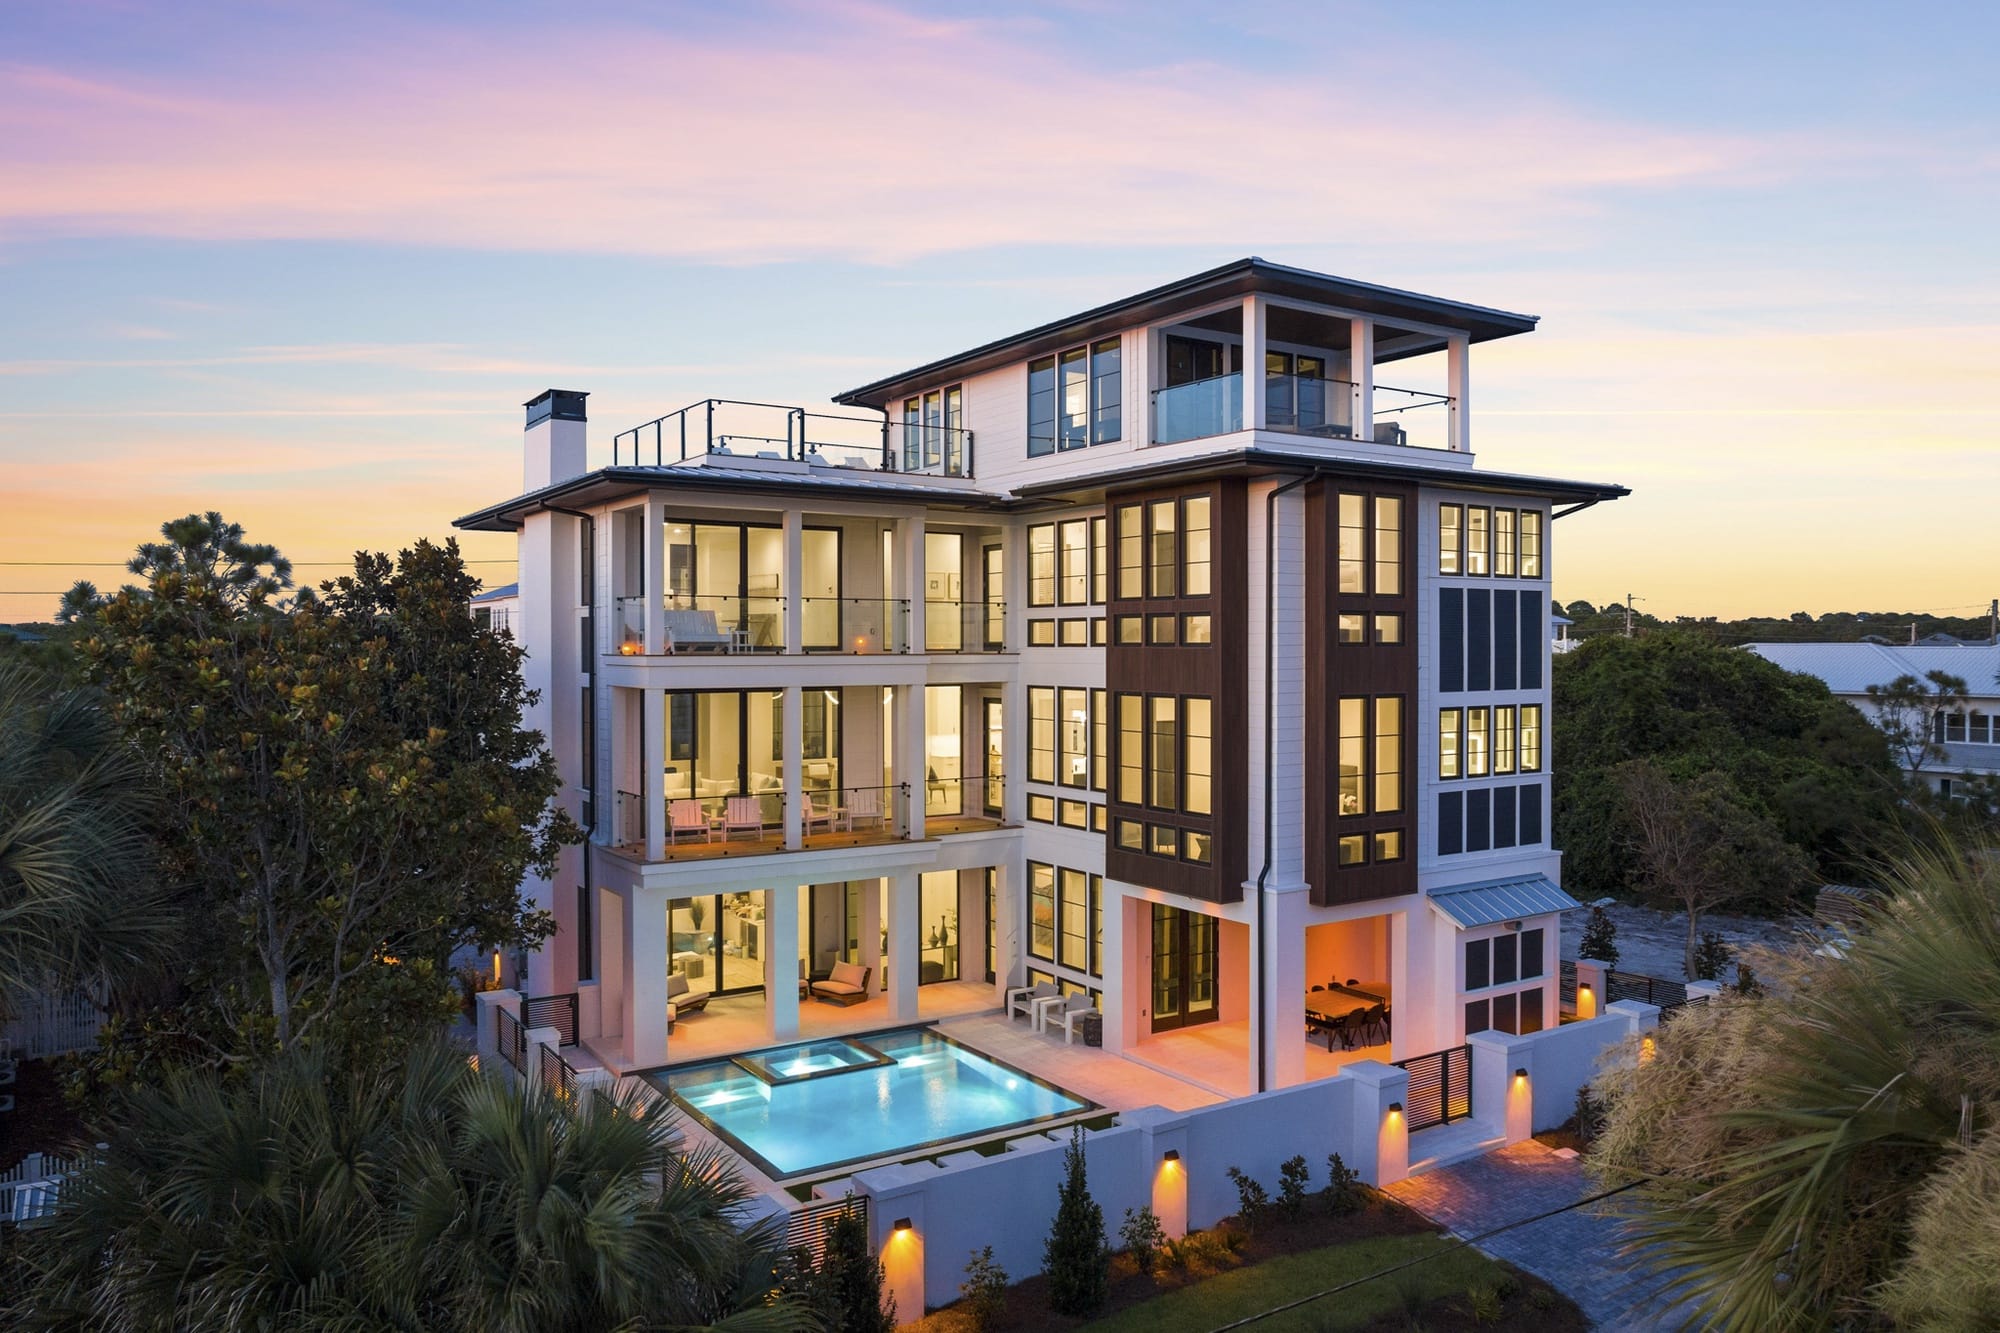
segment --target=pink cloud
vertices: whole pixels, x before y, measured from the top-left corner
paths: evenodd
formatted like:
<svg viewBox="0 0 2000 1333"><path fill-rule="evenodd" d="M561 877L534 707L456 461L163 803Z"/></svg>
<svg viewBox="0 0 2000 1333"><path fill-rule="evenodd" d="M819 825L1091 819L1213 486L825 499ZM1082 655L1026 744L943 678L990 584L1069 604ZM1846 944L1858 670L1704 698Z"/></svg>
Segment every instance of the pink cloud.
<svg viewBox="0 0 2000 1333"><path fill-rule="evenodd" d="M683 255L722 261L824 256L885 260L975 247L1043 243L1207 243L1217 235L1340 238L1347 243L1509 236L1531 243L1550 224L1589 213L1607 193L1750 176L1797 152L1745 139L1618 123L1511 90L1504 99L1439 78L1412 82L1406 61L1352 61L1311 79L1200 61L1129 70L1084 62L1020 24L924 19L881 8L843 6L800 21L810 38L735 40L602 26L538 33L527 66L518 34L373 23L369 45L248 61L220 80L131 79L20 65L0 69L0 235L141 234L204 238L308 238Z"/></svg>

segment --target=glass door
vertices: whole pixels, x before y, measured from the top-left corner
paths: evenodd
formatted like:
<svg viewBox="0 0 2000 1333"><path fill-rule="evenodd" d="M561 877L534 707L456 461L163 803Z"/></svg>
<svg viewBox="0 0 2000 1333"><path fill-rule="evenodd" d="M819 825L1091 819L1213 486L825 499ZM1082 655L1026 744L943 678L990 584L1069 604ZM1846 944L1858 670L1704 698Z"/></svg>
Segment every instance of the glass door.
<svg viewBox="0 0 2000 1333"><path fill-rule="evenodd" d="M957 533L925 533L925 551L926 651L956 652L964 650L964 641L962 539Z"/></svg>
<svg viewBox="0 0 2000 1333"><path fill-rule="evenodd" d="M983 701L983 727L985 738L985 762L983 786L983 809L988 816L998 819L1003 817L1004 789L1004 732L1002 699L988 698Z"/></svg>
<svg viewBox="0 0 2000 1333"><path fill-rule="evenodd" d="M983 574L984 634L985 646L988 651L1001 651L1004 647L1005 634L1004 615L1004 570L1002 546L989 544L983 551Z"/></svg>
<svg viewBox="0 0 2000 1333"><path fill-rule="evenodd" d="M1152 1030L1158 1032L1214 1021L1218 1015L1217 956L1218 924L1215 918L1161 904L1153 905Z"/></svg>
<svg viewBox="0 0 2000 1333"><path fill-rule="evenodd" d="M925 872L920 879L919 954L919 985L959 979L961 946L958 905L958 871Z"/></svg>
<svg viewBox="0 0 2000 1333"><path fill-rule="evenodd" d="M925 691L926 753L925 793L925 812L927 816L959 815L963 812L962 789L962 686L928 686Z"/></svg>
<svg viewBox="0 0 2000 1333"><path fill-rule="evenodd" d="M1178 910L1163 904L1153 904L1152 975L1153 1006L1152 1029L1156 1032L1172 1030L1184 1025L1182 997L1183 986L1181 935Z"/></svg>

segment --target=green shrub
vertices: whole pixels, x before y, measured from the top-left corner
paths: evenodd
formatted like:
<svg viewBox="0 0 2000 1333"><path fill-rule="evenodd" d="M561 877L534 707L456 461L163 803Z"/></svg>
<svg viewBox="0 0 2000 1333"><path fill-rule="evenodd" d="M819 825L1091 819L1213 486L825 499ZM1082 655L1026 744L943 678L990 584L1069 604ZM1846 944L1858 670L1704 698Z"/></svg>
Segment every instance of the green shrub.
<svg viewBox="0 0 2000 1333"><path fill-rule="evenodd" d="M1470 1286L1466 1292L1469 1313L1474 1322L1480 1324L1498 1323L1503 1313L1503 1301L1498 1287L1491 1283L1482 1282Z"/></svg>
<svg viewBox="0 0 2000 1333"><path fill-rule="evenodd" d="M1594 1096L1588 1084L1579 1087L1574 1105L1572 1120L1575 1132L1586 1145L1593 1141L1602 1130L1605 1116L1605 1107L1602 1101Z"/></svg>
<svg viewBox="0 0 2000 1333"><path fill-rule="evenodd" d="M1246 1231L1254 1230L1260 1217L1269 1206L1268 1194L1260 1183L1232 1165L1226 1173L1238 1192L1239 1200L1238 1220Z"/></svg>
<svg viewBox="0 0 2000 1333"><path fill-rule="evenodd" d="M1009 1278L1005 1270L993 1261L993 1248L989 1245L971 1253L965 1269L966 1277L960 1288L962 1299L961 1308L970 1320L976 1333L987 1333L996 1326L1004 1307Z"/></svg>
<svg viewBox="0 0 2000 1333"><path fill-rule="evenodd" d="M1149 1205L1136 1210L1127 1207L1119 1232L1121 1241L1132 1256L1139 1272L1151 1276L1160 1251L1167 1242L1163 1226Z"/></svg>
<svg viewBox="0 0 2000 1333"><path fill-rule="evenodd" d="M1309 1181L1309 1170L1304 1155L1295 1155L1280 1165L1280 1180L1276 1206L1286 1221L1296 1222L1303 1214Z"/></svg>
<svg viewBox="0 0 2000 1333"><path fill-rule="evenodd" d="M825 1249L815 1280L817 1306L826 1313L827 1326L842 1333L892 1333L897 1324L895 1298L884 1290L885 1271L879 1259L869 1251L867 1225L860 1211L851 1208L835 1216L827 1225Z"/></svg>
<svg viewBox="0 0 2000 1333"><path fill-rule="evenodd" d="M1530 1290L1528 1300L1532 1309L1544 1312L1554 1309L1557 1304L1557 1297L1552 1289L1544 1285L1538 1285Z"/></svg>
<svg viewBox="0 0 2000 1333"><path fill-rule="evenodd" d="M1060 1314L1082 1317L1095 1313L1103 1304L1108 1286L1108 1252L1102 1210L1088 1192L1082 1128L1076 1126L1064 1155L1065 1175L1059 1190L1058 1209L1044 1250L1050 1308Z"/></svg>
<svg viewBox="0 0 2000 1333"><path fill-rule="evenodd" d="M1328 1161L1328 1184L1324 1192L1330 1212L1336 1215L1349 1214L1360 1209L1366 1203L1366 1187L1362 1184L1358 1173L1347 1166L1338 1152L1330 1155Z"/></svg>
<svg viewBox="0 0 2000 1333"><path fill-rule="evenodd" d="M1620 956L1616 942L1617 926L1601 906L1592 906L1577 952L1580 958L1602 961L1608 968L1615 968Z"/></svg>
<svg viewBox="0 0 2000 1333"><path fill-rule="evenodd" d="M1694 975L1688 980L1717 980L1733 960L1734 952L1720 934L1713 931L1703 931L1694 954Z"/></svg>

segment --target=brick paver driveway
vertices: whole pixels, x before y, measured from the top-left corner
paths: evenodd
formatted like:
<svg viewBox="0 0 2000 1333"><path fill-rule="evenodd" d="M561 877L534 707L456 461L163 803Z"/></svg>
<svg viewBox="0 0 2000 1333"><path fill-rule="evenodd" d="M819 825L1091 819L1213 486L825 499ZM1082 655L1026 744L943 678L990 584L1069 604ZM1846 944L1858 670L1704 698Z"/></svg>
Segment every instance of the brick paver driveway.
<svg viewBox="0 0 2000 1333"><path fill-rule="evenodd" d="M1502 1233L1480 1243L1480 1249L1538 1275L1573 1299L1600 1329L1620 1333L1687 1328L1687 1315L1665 1308L1651 1292L1652 1282L1633 1276L1630 1263L1620 1259L1617 1224L1587 1206ZM1469 1238L1519 1219L1533 1217L1585 1197L1594 1191L1580 1164L1531 1139L1512 1146L1412 1177L1389 1187L1387 1192L1459 1237Z"/></svg>

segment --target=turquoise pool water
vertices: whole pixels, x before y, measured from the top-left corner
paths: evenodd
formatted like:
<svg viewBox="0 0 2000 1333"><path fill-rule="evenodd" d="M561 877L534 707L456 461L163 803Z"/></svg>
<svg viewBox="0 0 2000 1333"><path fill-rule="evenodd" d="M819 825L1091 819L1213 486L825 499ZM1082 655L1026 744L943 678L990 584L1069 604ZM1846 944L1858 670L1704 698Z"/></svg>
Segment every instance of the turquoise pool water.
<svg viewBox="0 0 2000 1333"><path fill-rule="evenodd" d="M856 1037L820 1040L662 1071L647 1078L776 1181L785 1180L1094 1109L1095 1104L924 1028L908 1028Z"/></svg>

